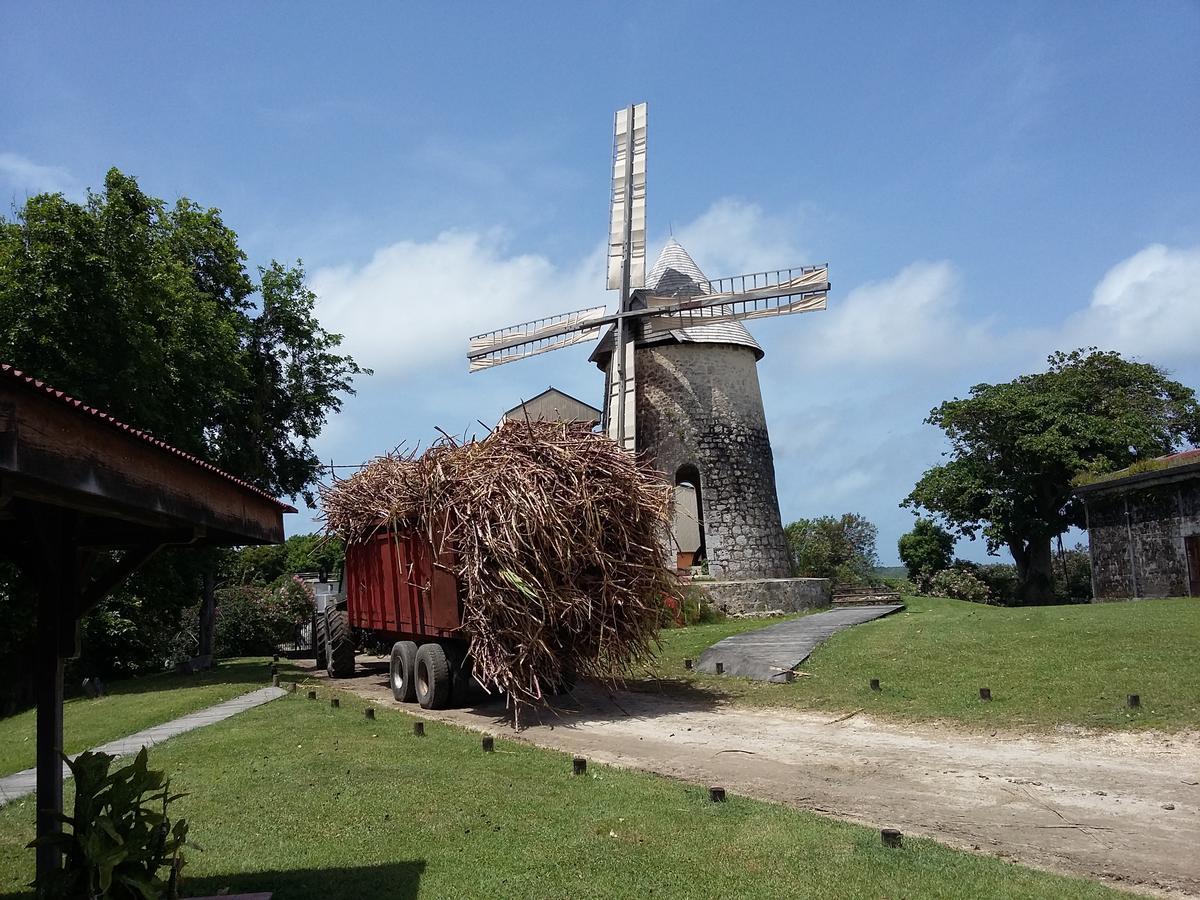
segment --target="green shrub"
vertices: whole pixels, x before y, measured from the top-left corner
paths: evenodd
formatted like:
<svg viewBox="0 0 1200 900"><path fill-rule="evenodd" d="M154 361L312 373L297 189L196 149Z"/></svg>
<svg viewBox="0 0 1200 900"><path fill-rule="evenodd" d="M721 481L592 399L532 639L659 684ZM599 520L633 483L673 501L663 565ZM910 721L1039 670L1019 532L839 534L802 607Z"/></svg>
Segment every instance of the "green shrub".
<svg viewBox="0 0 1200 900"><path fill-rule="evenodd" d="M271 654L279 645L294 640L298 629L311 618L315 599L308 585L293 576L283 576L269 586L250 584L218 590L213 652L219 657Z"/></svg>
<svg viewBox="0 0 1200 900"><path fill-rule="evenodd" d="M931 590L933 594L971 602L982 603L991 602L988 587L980 578L964 568L949 568L937 573L931 580Z"/></svg>
<svg viewBox="0 0 1200 900"><path fill-rule="evenodd" d="M1064 603L1083 603L1090 602L1092 598L1091 567L1089 550L1080 543L1073 548L1055 557L1053 565L1055 578L1055 600Z"/></svg>
<svg viewBox="0 0 1200 900"><path fill-rule="evenodd" d="M930 580L936 573L950 567L955 539L950 533L929 519L918 518L914 524L913 530L901 536L898 542L899 557L908 571L909 580L919 586L928 587Z"/></svg>
<svg viewBox="0 0 1200 900"><path fill-rule="evenodd" d="M39 898L107 900L152 900L178 897L182 847L186 844L188 824L183 818L172 824L168 816L168 804L182 796L169 793L169 781L162 771L150 771L147 766L147 750L143 748L131 764L110 773L113 755L88 751L73 759L64 757L74 777L75 796L73 814L62 818L70 830L36 839L28 847L53 846L63 852L63 868L50 872L33 883ZM168 869L164 877L159 874L164 867Z"/></svg>

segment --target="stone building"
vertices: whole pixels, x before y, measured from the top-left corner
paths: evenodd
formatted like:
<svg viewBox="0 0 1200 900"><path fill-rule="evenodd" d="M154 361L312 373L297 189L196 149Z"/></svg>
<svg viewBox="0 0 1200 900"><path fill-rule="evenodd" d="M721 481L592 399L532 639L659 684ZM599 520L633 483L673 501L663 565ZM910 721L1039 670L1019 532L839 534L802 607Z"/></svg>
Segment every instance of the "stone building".
<svg viewBox="0 0 1200 900"><path fill-rule="evenodd" d="M1142 471L1120 472L1075 491L1085 503L1092 570L1093 598L1099 600L1141 597L1200 596L1200 450L1192 450L1155 460Z"/></svg>
<svg viewBox="0 0 1200 900"><path fill-rule="evenodd" d="M637 414L637 447L677 486L676 499L682 518L677 524L677 536L698 532L694 556L687 559L689 547L679 546L681 561L708 564L709 573L719 579L788 578L792 570L780 516L773 463L756 366L764 354L756 341L739 321L703 324L681 328L659 325L652 318L636 339L635 371ZM706 277L680 244L671 238L646 278L646 286L656 294L683 297L697 295ZM602 340L590 358L606 373L615 342L611 333ZM688 512L689 497L695 512Z"/></svg>

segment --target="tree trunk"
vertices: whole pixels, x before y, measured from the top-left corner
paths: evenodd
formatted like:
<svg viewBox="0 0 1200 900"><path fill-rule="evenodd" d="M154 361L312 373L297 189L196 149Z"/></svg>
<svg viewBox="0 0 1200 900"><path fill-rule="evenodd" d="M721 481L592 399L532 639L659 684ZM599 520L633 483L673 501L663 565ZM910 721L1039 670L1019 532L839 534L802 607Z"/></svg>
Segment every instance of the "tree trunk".
<svg viewBox="0 0 1200 900"><path fill-rule="evenodd" d="M211 657L213 651L215 623L215 563L210 560L205 566L202 578L202 588L199 621L199 642L198 657Z"/></svg>
<svg viewBox="0 0 1200 900"><path fill-rule="evenodd" d="M1010 541L1009 548L1016 564L1018 578L1017 597L1021 605L1050 602L1053 598L1052 548L1050 537L1032 539L1028 541Z"/></svg>

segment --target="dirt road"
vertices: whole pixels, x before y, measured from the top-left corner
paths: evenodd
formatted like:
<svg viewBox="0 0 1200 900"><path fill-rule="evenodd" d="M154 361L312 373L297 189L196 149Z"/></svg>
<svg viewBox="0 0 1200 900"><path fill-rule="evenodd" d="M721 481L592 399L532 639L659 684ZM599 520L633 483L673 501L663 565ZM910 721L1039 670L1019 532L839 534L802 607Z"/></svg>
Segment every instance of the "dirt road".
<svg viewBox="0 0 1200 900"><path fill-rule="evenodd" d="M945 728L883 723L858 715L847 718L790 711L745 710L719 705L704 695L630 691L613 693L587 687L577 690L572 709L530 724L518 736L534 744L586 756L595 761L672 776L877 827L886 826L1047 869L1101 879L1126 889L1173 896L1200 897L1200 735L1173 736L1136 734L1036 736L976 735ZM513 738L500 703L421 715ZM376 702L392 704L385 661L360 657L359 676L339 684Z"/></svg>

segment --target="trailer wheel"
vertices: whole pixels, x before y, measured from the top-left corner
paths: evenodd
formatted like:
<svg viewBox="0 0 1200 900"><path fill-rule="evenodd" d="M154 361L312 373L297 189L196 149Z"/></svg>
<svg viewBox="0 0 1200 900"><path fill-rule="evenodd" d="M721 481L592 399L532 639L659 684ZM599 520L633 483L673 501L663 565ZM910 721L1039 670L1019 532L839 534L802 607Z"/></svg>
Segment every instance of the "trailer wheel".
<svg viewBox="0 0 1200 900"><path fill-rule="evenodd" d="M325 629L327 665L327 671L330 677L339 678L353 676L355 667L355 648L346 611L337 609L331 606L326 609L325 620Z"/></svg>
<svg viewBox="0 0 1200 900"><path fill-rule="evenodd" d="M310 636L316 668L320 669L327 668L327 658L325 640L324 617L321 613L314 613L311 626Z"/></svg>
<svg viewBox="0 0 1200 900"><path fill-rule="evenodd" d="M394 699L399 702L410 703L417 699L416 686L416 660L418 649L414 641L401 641L394 644L391 650L390 663L390 682Z"/></svg>
<svg viewBox="0 0 1200 900"><path fill-rule="evenodd" d="M415 684L417 699L421 707L427 709L441 709L446 707L449 701L452 684L451 667L444 648L439 643L427 643L419 646L416 655L416 675Z"/></svg>

